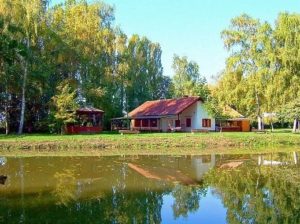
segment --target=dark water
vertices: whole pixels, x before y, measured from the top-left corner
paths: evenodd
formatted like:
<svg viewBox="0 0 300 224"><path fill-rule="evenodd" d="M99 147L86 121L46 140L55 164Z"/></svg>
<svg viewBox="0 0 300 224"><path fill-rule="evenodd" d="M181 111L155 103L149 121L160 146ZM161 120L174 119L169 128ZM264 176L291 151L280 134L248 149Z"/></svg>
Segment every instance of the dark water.
<svg viewBox="0 0 300 224"><path fill-rule="evenodd" d="M298 152L285 154L251 155L221 155L176 157L166 156L95 157L51 157L29 158L6 158L0 157L0 188L0 222L5 223L300 223L300 171L298 163Z"/></svg>

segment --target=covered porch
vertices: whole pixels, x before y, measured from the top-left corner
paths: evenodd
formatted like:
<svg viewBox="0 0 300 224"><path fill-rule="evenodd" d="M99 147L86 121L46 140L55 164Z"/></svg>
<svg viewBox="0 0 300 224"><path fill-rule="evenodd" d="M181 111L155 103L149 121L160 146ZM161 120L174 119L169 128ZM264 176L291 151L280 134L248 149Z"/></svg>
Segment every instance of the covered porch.
<svg viewBox="0 0 300 224"><path fill-rule="evenodd" d="M250 120L246 118L236 118L234 119L226 119L218 120L217 123L216 127L216 131L227 132L249 132L250 130Z"/></svg>
<svg viewBox="0 0 300 224"><path fill-rule="evenodd" d="M191 131L191 125L192 119L189 117L185 117L178 115L169 115L171 116L150 117L144 117L132 118L131 123L131 130L150 131L170 132L183 131Z"/></svg>
<svg viewBox="0 0 300 224"><path fill-rule="evenodd" d="M77 134L96 133L100 133L102 130L102 122L104 111L91 107L86 107L76 110L76 123L67 125L66 129L66 133L69 134Z"/></svg>
<svg viewBox="0 0 300 224"><path fill-rule="evenodd" d="M131 130L148 131L152 132L153 131L157 132L162 130L161 126L162 126L161 118L159 117L139 117L137 118L132 118L131 123Z"/></svg>

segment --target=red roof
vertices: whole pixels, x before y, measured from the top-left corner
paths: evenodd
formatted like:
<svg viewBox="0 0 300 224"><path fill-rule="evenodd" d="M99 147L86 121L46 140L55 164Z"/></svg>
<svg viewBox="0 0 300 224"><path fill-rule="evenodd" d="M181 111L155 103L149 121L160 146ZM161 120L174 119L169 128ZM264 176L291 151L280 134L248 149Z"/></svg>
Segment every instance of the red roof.
<svg viewBox="0 0 300 224"><path fill-rule="evenodd" d="M129 113L130 118L131 117L135 117L156 116L160 116L175 115L179 114L186 109L202 98L199 97L185 97L181 98L175 99L157 100L153 101L148 101L144 103Z"/></svg>
<svg viewBox="0 0 300 224"><path fill-rule="evenodd" d="M84 108L80 108L76 110L76 112L81 113L104 113L104 111L93 107L82 107Z"/></svg>

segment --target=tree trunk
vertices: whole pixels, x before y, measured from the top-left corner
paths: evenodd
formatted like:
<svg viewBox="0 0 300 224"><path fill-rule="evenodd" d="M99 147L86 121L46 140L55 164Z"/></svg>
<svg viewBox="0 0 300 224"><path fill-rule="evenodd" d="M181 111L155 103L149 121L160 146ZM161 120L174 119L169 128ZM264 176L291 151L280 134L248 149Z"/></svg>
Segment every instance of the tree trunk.
<svg viewBox="0 0 300 224"><path fill-rule="evenodd" d="M23 133L24 119L25 112L26 100L25 96L26 92L26 84L28 72L28 65L27 60L25 63L24 74L22 88L22 95L21 106L20 121L19 125L18 134L22 134Z"/></svg>
<svg viewBox="0 0 300 224"><path fill-rule="evenodd" d="M274 131L273 122L271 120L271 132L273 132Z"/></svg>
<svg viewBox="0 0 300 224"><path fill-rule="evenodd" d="M5 99L6 99L4 111L5 113L5 131L6 135L8 135L10 131L9 128L9 123L10 115L8 110L10 102L10 95L8 94L7 85L7 81L6 84L6 90Z"/></svg>
<svg viewBox="0 0 300 224"><path fill-rule="evenodd" d="M26 92L26 87L28 72L28 58L26 58L25 61L24 69L24 73L22 87L22 95L21 106L20 121L19 125L18 134L22 134L23 133L24 119L25 114L26 98L25 96ZM27 33L27 40L26 47L28 52L26 53L29 53L30 49L30 42L29 33Z"/></svg>
<svg viewBox="0 0 300 224"><path fill-rule="evenodd" d="M8 102L6 102L5 109L5 131L6 135L8 135L10 131L9 128L9 120L10 116L9 118L8 106Z"/></svg>
<svg viewBox="0 0 300 224"><path fill-rule="evenodd" d="M263 124L262 118L261 115L261 111L259 99L257 90L256 89L255 87L255 95L257 107L258 124L258 130L262 130L264 129Z"/></svg>
<svg viewBox="0 0 300 224"><path fill-rule="evenodd" d="M296 133L297 129L297 127L298 119L296 118L294 119L293 128L293 133Z"/></svg>
<svg viewBox="0 0 300 224"><path fill-rule="evenodd" d="M264 129L262 119L262 118L259 114L258 119L258 130L263 130Z"/></svg>

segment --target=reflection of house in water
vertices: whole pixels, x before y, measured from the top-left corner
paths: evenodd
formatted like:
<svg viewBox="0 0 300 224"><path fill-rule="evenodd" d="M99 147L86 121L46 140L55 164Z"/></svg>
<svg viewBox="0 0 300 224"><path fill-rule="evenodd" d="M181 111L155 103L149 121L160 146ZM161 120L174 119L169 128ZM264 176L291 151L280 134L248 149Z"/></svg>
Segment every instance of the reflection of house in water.
<svg viewBox="0 0 300 224"><path fill-rule="evenodd" d="M138 174L148 179L158 180L158 181L162 180L175 183L176 182L180 183L184 185L192 185L199 184L202 180L205 173L215 166L215 155L207 155L205 156L199 156L179 157L175 158L169 157L159 157L156 159L154 157L147 162L149 163L141 163L138 161L133 161L128 163L128 167L133 171Z"/></svg>
<svg viewBox="0 0 300 224"><path fill-rule="evenodd" d="M207 155L203 156L198 156L192 157L192 166L196 176L196 180L198 181L202 180L203 177L205 173L207 173L210 169L214 167L216 163L216 160L215 155Z"/></svg>

